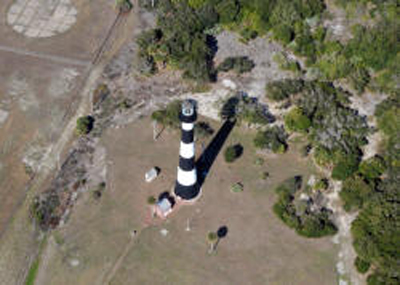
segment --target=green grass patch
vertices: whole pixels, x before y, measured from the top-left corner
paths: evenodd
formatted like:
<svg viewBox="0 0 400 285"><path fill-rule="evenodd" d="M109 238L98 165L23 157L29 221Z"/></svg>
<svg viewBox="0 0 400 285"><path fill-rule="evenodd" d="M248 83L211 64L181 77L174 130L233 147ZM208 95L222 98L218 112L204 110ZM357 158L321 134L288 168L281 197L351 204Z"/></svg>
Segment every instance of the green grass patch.
<svg viewBox="0 0 400 285"><path fill-rule="evenodd" d="M38 271L39 268L41 255L44 248L47 242L47 237L45 237L41 242L39 246L39 251L37 256L31 265L26 279L25 281L25 285L34 285Z"/></svg>

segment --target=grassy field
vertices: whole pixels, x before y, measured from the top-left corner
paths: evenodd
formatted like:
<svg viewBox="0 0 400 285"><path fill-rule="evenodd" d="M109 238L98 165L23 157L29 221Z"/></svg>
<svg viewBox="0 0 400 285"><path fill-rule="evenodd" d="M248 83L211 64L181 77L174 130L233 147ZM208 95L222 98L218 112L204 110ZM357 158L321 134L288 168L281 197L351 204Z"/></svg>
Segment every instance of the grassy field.
<svg viewBox="0 0 400 285"><path fill-rule="evenodd" d="M157 142L153 142L151 123L148 119L143 119L124 128L109 130L101 142L107 150L107 189L99 202L94 200L90 191L83 194L67 225L57 231L58 239L62 240L47 269L46 284L165 284L336 284L336 279L334 254L336 249L329 239L309 240L298 236L272 214L272 206L275 200L274 186L283 180L297 174L308 175L313 171L306 159L299 158L295 149L281 156L264 155L264 166L257 166L254 162L257 156L251 145L251 132L235 128L225 144L241 143L244 147L244 155L232 164L226 164L220 153L202 188L202 197L193 205L179 207L166 221L152 220L146 200L149 195L156 195L173 187L175 178L179 143L179 132L165 131ZM220 240L215 254L208 254L207 233L222 226L228 227L227 237ZM161 175L151 184L144 183L144 173L153 166L161 167ZM242 193L232 193L229 186L240 181L245 188ZM266 180L260 179L260 174L267 170L271 177ZM75 267L70 265L70 259L77 259L81 262ZM159 232L165 228L169 233L165 237ZM129 235L133 230L138 231L134 239ZM202 149L198 143L198 153ZM190 232L186 229L189 222Z"/></svg>

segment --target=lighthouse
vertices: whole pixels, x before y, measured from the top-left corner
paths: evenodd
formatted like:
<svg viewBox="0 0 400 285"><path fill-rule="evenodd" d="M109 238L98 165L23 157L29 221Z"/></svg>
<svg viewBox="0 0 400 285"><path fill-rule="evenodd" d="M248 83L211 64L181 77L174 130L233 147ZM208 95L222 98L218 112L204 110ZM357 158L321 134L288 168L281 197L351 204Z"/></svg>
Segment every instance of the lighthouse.
<svg viewBox="0 0 400 285"><path fill-rule="evenodd" d="M182 108L179 117L181 124L181 130L182 134L181 138L179 156L179 165L177 171L177 178L174 192L178 199L189 201L195 199L199 194L200 188L197 182L197 175L195 163L195 155L194 132L194 124L197 117L195 103L189 99L182 102Z"/></svg>

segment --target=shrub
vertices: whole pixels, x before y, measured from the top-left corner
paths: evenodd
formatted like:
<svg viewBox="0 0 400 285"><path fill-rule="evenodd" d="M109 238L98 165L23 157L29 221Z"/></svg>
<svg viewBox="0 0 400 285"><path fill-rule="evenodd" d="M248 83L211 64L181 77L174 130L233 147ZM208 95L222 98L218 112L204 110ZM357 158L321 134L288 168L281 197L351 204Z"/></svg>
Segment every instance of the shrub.
<svg viewBox="0 0 400 285"><path fill-rule="evenodd" d="M247 57L245 56L241 56L243 57L229 57L224 60L218 67L217 70L220 71L226 72L232 70L233 70L237 73L240 74L251 71L254 67L255 65L253 61Z"/></svg>
<svg viewBox="0 0 400 285"><path fill-rule="evenodd" d="M325 178L321 179L317 182L315 184L313 188L317 190L326 190L329 186L329 180Z"/></svg>
<svg viewBox="0 0 400 285"><path fill-rule="evenodd" d="M269 82L266 86L266 96L270 99L274 101L281 101L288 98L292 95L298 93L302 91L304 86L304 81L300 79L297 80L293 79L283 79L285 80Z"/></svg>
<svg viewBox="0 0 400 285"><path fill-rule="evenodd" d="M157 199L153 196L149 196L147 199L147 204L150 205L155 205L157 201Z"/></svg>
<svg viewBox="0 0 400 285"><path fill-rule="evenodd" d="M366 273L369 269L370 267L370 263L368 261L361 259L358 255L355 260L354 264L358 272L364 274L362 273Z"/></svg>
<svg viewBox="0 0 400 285"><path fill-rule="evenodd" d="M229 146L225 149L224 156L226 162L230 163L234 161L241 156L243 152L243 148L240 144L236 144L236 145Z"/></svg>
<svg viewBox="0 0 400 285"><path fill-rule="evenodd" d="M285 129L275 126L270 128L265 131L259 131L256 135L253 141L255 146L256 147L262 149L267 149L271 150L275 153L283 153L287 150L287 145L286 141L287 135L284 130Z"/></svg>
<svg viewBox="0 0 400 285"><path fill-rule="evenodd" d="M116 6L119 11L124 12L129 12L132 8L133 7L132 3L128 0L116 0Z"/></svg>
<svg viewBox="0 0 400 285"><path fill-rule="evenodd" d="M199 138L207 138L211 136L214 132L214 130L207 122L199 121L195 126L195 130L194 128L195 135Z"/></svg>
<svg viewBox="0 0 400 285"><path fill-rule="evenodd" d="M308 128L311 126L311 122L309 118L304 114L300 108L294 108L286 115L284 119L285 123L285 126L288 130L298 132L307 132Z"/></svg>
<svg viewBox="0 0 400 285"><path fill-rule="evenodd" d="M158 110L152 113L152 119L156 121L161 124L165 125L172 128L179 128L180 124L179 115L181 111L181 103L183 103L179 100L175 100L168 104L165 109Z"/></svg>
<svg viewBox="0 0 400 285"><path fill-rule="evenodd" d="M139 52L137 58L137 68L140 73L147 76L155 74L157 71L157 67L155 62L154 57L144 52Z"/></svg>
<svg viewBox="0 0 400 285"><path fill-rule="evenodd" d="M293 30L290 26L283 24L275 26L274 30L274 38L279 41L286 45L287 44L288 44L294 39L294 35L295 35Z"/></svg>
<svg viewBox="0 0 400 285"><path fill-rule="evenodd" d="M356 175L352 177L348 178L344 181L342 189L339 194L344 204L343 207L346 211L350 211L356 209L361 209L364 203L370 198L373 193L372 187L366 182L364 180L361 176Z"/></svg>
<svg viewBox="0 0 400 285"><path fill-rule="evenodd" d="M295 229L298 234L308 237L319 237L336 234L337 229L330 218L330 211L325 208L321 208L318 212L313 212L306 203L305 206L306 208L303 212L303 214L298 214L295 205L295 194L301 187L301 179L297 177L286 181L275 189L275 191L278 195L278 201L274 204L273 209L274 213L288 226Z"/></svg>
<svg viewBox="0 0 400 285"><path fill-rule="evenodd" d="M365 177L368 179L376 179L380 177L383 174L386 169L386 164L383 158L379 156L375 156L361 162L359 168L360 173Z"/></svg>
<svg viewBox="0 0 400 285"><path fill-rule="evenodd" d="M85 135L89 133L92 130L94 122L94 118L91 116L84 116L77 119L76 129L76 133L79 135Z"/></svg>
<svg viewBox="0 0 400 285"><path fill-rule="evenodd" d="M249 41L254 39L257 38L258 34L257 31L251 29L247 27L243 29L240 32L241 39L240 40L245 43L249 42Z"/></svg>
<svg viewBox="0 0 400 285"><path fill-rule="evenodd" d="M349 177L358 170L359 158L353 155L349 154L337 163L334 167L332 171L332 178L336 180L340 180L342 181Z"/></svg>

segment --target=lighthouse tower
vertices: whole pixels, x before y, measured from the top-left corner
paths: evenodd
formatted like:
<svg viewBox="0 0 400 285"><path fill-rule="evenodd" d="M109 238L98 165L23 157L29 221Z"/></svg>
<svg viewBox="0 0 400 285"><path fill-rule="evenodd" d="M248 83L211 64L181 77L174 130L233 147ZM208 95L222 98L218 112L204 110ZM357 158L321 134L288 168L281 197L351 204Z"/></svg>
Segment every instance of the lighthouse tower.
<svg viewBox="0 0 400 285"><path fill-rule="evenodd" d="M182 134L180 145L179 160L179 165L177 171L177 179L174 191L175 195L179 198L187 201L195 199L198 195L200 191L197 181L197 174L195 164L195 156L194 133L194 126L197 116L194 102L186 99L182 104L182 109L180 115Z"/></svg>

